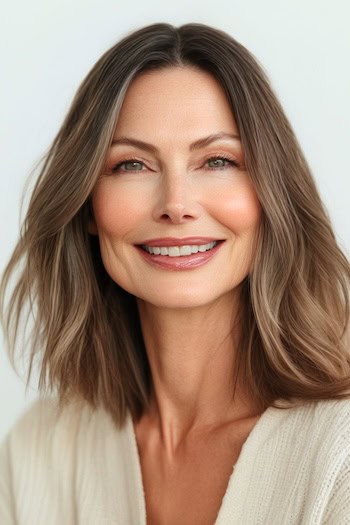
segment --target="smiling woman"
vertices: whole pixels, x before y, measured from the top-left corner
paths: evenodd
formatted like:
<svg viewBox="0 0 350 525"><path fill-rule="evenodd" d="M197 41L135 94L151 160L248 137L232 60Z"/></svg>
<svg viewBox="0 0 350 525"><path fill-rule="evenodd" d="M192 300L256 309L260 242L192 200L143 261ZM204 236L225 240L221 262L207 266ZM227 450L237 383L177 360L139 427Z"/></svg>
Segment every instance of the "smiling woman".
<svg viewBox="0 0 350 525"><path fill-rule="evenodd" d="M229 316L237 309L236 289L250 271L261 214L261 207L244 164L244 156L236 124L223 89L210 74L192 67L170 67L163 70L140 75L129 88L120 111L111 149L107 157L106 172L98 179L91 196L93 215L90 221L90 232L98 235L103 263L112 280L139 299L139 307L180 308L182 312L171 312L173 331L179 325L180 317L187 308L197 308L192 314L186 311L186 323L189 329L186 338L188 348L194 347L199 334L192 330L189 315L201 319L206 312L199 310L210 304L215 305L217 319L225 320L224 326L230 326ZM210 335L202 333L202 348L213 346L219 335L217 330ZM150 137L152 144L145 145L139 137ZM232 364L232 351L230 356L228 365ZM170 273L159 269L176 270ZM196 268L196 272L187 271Z"/></svg>
<svg viewBox="0 0 350 525"><path fill-rule="evenodd" d="M101 57L81 85L65 120L52 145L34 189L20 239L1 282L2 318L13 358L21 318L29 305L34 318L28 379L35 356L41 356L40 388L57 394L57 399L40 399L12 428L1 448L0 521L6 523L97 523L140 524L173 523L207 525L274 523L302 524L345 523L350 513L350 439L349 265L336 240L303 153L265 74L251 54L228 34L196 22L177 27L159 23L131 32ZM11 277L22 260L26 263L6 306L5 297Z"/></svg>

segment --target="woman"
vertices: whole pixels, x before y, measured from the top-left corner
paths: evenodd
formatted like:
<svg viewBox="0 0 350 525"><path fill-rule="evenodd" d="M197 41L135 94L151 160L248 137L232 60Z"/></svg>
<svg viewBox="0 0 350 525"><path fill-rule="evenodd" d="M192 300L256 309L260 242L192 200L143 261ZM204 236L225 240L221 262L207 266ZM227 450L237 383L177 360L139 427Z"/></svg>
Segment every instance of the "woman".
<svg viewBox="0 0 350 525"><path fill-rule="evenodd" d="M250 53L226 33L202 24L189 23L179 28L158 22L129 34L101 57L83 82L44 163L30 202L21 237L2 280L3 323L13 350L20 320L28 305L34 317L29 373L36 357L40 356L40 387L56 396L36 402L11 429L1 449L0 515L2 523L83 524L303 524L348 523L350 512L350 450L349 265L339 247L300 147L264 73ZM5 313L4 296L15 268L22 260L26 261Z"/></svg>

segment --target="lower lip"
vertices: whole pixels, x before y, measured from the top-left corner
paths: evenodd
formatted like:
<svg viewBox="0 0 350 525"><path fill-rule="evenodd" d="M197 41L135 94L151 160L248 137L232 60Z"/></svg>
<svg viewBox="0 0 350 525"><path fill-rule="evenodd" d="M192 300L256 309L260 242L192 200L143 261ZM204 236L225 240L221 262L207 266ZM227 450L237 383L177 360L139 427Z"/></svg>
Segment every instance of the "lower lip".
<svg viewBox="0 0 350 525"><path fill-rule="evenodd" d="M147 262L154 266L165 269L172 270L184 270L193 269L203 265L213 258L220 248L224 243L224 241L219 243L213 248L205 252L199 252L186 256L179 256L175 257L150 254L139 246L136 247Z"/></svg>

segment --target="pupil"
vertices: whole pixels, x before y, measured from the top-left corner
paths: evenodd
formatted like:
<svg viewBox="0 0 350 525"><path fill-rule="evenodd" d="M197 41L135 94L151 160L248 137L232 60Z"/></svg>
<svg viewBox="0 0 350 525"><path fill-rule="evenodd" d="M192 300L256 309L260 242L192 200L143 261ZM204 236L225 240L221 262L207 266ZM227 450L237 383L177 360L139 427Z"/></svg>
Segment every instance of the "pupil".
<svg viewBox="0 0 350 525"><path fill-rule="evenodd" d="M132 169L136 168L134 167L141 164L140 163L136 161L132 162L130 162L126 163L126 166L132 166L132 168L130 169Z"/></svg>

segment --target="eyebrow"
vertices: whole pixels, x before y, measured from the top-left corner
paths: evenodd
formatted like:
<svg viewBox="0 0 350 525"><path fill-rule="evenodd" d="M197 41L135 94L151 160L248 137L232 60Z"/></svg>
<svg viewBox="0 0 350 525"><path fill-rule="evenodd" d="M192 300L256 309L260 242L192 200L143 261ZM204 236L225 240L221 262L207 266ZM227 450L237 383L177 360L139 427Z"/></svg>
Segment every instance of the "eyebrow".
<svg viewBox="0 0 350 525"><path fill-rule="evenodd" d="M189 148L190 152L204 147L215 141L222 139L232 139L240 142L240 137L235 134L231 134L224 132L220 132L215 134L214 134L201 138L190 144ZM152 144L136 139L129 137L121 137L112 140L112 145L119 145L123 144L128 145L132 145L144 150L148 151L154 154L159 153L158 148Z"/></svg>

